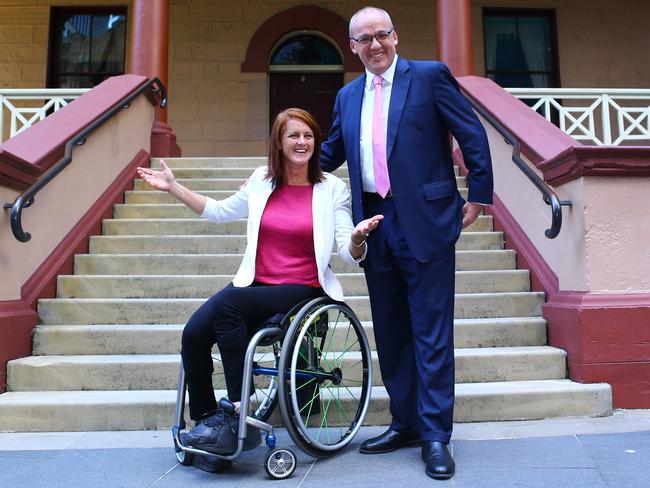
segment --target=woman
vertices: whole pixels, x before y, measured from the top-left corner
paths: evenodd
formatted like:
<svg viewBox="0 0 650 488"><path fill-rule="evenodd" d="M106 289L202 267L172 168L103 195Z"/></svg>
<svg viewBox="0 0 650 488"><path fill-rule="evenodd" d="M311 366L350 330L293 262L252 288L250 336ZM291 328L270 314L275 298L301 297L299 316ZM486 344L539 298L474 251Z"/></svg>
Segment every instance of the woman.
<svg viewBox="0 0 650 488"><path fill-rule="evenodd" d="M241 398L243 363L249 335L247 327L260 322L273 314L286 312L298 302L326 295L336 300L343 300L342 287L329 266L332 248L336 241L339 256L348 263L357 263L365 257L367 236L384 216L378 215L353 226L347 187L342 181L319 169L321 134L316 121L309 113L292 107L278 114L271 129L267 167L257 168L244 186L234 195L219 202L191 191L176 181L170 169L161 160L161 171L138 167L138 175L153 188L168 192L204 218L220 223L247 217L247 245L241 265L231 284L204 303L192 316L183 331L181 353L188 383L190 417L197 423L185 438L190 445L215 453L231 453L237 448L237 420L219 409L212 386L212 347L216 342L222 358L229 400L237 405ZM260 442L259 430L249 427L244 449L256 447Z"/></svg>

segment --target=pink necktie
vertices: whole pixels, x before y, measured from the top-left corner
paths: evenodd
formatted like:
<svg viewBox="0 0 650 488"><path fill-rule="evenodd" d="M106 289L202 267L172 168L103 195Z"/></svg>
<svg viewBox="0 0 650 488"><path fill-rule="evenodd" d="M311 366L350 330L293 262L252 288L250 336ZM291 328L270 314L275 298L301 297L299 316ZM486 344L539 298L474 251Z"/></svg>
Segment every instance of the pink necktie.
<svg viewBox="0 0 650 488"><path fill-rule="evenodd" d="M388 193L390 186L386 157L386 148L385 133L382 118L382 86L383 78L377 75L372 79L375 86L374 109L373 114L372 137L373 166L376 189L377 193L384 199Z"/></svg>

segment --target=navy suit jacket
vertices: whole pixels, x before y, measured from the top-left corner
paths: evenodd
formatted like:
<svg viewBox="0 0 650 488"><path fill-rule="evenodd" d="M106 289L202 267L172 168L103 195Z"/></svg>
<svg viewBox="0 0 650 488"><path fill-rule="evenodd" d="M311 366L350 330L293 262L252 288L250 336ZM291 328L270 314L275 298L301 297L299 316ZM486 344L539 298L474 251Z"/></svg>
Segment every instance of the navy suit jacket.
<svg viewBox="0 0 650 488"><path fill-rule="evenodd" d="M449 131L453 134L461 149L468 171L469 202L492 204L493 180L489 148L485 131L468 102L460 92L456 81L445 64L433 61L412 61L398 57L393 84L387 124L387 160L394 206L410 249L417 260L425 262L445 253L454 245L461 231L463 199L458 192L453 167ZM365 80L364 74L342 88L337 95L332 126L327 140L322 145L321 164L324 170L333 171L347 160L352 197L353 220L355 224L367 217L363 212L360 155L360 119Z"/></svg>

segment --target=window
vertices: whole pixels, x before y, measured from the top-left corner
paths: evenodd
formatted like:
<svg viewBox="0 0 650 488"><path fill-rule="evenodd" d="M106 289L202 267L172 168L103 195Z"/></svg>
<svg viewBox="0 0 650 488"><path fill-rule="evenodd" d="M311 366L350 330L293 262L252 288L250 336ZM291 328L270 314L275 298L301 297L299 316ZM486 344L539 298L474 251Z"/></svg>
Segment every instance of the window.
<svg viewBox="0 0 650 488"><path fill-rule="evenodd" d="M483 11L483 22L486 76L503 87L538 88L559 86L559 79L555 22L554 12L549 10L540 10L524 9L520 10L504 9L487 9Z"/></svg>
<svg viewBox="0 0 650 488"><path fill-rule="evenodd" d="M52 8L50 35L50 42L47 85L51 88L90 88L100 83L110 76L125 74L126 7L94 8L74 8Z"/></svg>
<svg viewBox="0 0 650 488"><path fill-rule="evenodd" d="M307 34L303 34L289 38L276 49L271 60L271 65L334 65L339 66L343 64L341 56L334 46L319 36Z"/></svg>

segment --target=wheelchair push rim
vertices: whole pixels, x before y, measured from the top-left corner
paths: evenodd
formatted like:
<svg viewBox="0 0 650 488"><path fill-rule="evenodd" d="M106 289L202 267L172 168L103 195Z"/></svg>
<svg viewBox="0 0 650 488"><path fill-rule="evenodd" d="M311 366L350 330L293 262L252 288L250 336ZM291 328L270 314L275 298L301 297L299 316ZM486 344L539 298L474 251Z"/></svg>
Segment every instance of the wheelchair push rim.
<svg viewBox="0 0 650 488"><path fill-rule="evenodd" d="M295 442L309 454L319 457L329 456L349 444L361 427L369 406L372 377L372 357L366 336L357 317L347 305L327 299L317 299L295 318L285 338L280 363L280 404L287 429ZM327 322L323 326L323 316Z"/></svg>

